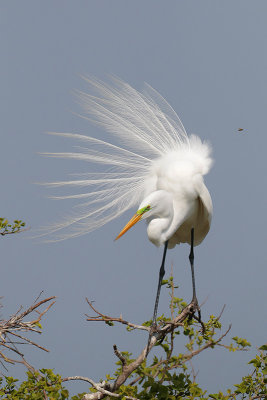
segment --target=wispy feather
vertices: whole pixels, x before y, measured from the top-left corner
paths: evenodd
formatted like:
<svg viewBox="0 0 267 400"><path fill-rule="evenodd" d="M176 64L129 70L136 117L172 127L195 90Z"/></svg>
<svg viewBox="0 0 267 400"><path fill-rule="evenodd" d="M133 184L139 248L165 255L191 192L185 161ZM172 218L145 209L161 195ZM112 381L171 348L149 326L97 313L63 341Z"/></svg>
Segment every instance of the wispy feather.
<svg viewBox="0 0 267 400"><path fill-rule="evenodd" d="M166 159L166 155L175 153L177 157L183 159L190 151L190 158L194 157L195 163L204 175L209 170L211 163L209 146L194 137L188 137L181 121L173 109L161 95L147 84L143 92L139 92L126 83L114 77L111 85L98 80L85 78L92 89L92 93L77 92L83 111L83 117L103 127L120 145L81 134L52 132L51 134L61 136L72 140L76 143L82 143L82 147L75 145L75 151L66 153L42 153L46 156L84 161L88 164L88 173L71 175L71 179L45 184L52 187L67 187L73 190L71 194L51 196L56 199L77 199L82 201L76 206L72 208L71 214L60 221L43 229L42 234L47 235L48 240L61 240L87 233L105 224L118 217L128 209L138 205L145 195L155 189L157 177L157 167L159 160ZM90 168L96 163L101 164L101 172L90 172ZM77 193L78 189L84 192Z"/></svg>

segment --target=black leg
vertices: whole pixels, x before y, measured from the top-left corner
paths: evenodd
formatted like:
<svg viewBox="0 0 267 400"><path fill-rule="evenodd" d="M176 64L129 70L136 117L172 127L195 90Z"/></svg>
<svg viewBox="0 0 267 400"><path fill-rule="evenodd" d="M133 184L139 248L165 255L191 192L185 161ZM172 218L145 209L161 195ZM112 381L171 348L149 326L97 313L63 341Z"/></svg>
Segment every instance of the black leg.
<svg viewBox="0 0 267 400"><path fill-rule="evenodd" d="M152 336L156 326L156 319L158 306L160 293L162 282L165 272L165 262L167 249L168 245L168 241L166 241L164 247L164 249L162 261L159 273L159 277L157 291L153 314L152 323L149 336L146 355L147 356L151 340Z"/></svg>
<svg viewBox="0 0 267 400"><path fill-rule="evenodd" d="M199 320L201 321L201 316L200 309L198 305L198 301L196 295L195 279L194 268L194 228L192 228L191 231L191 245L189 257L191 268L192 282L193 294L192 303L194 303L197 307Z"/></svg>
<svg viewBox="0 0 267 400"><path fill-rule="evenodd" d="M193 297L192 301L196 301L197 300L196 295L195 283L194 266L194 228L192 228L191 231L191 245L189 257L191 268L192 281L193 293Z"/></svg>

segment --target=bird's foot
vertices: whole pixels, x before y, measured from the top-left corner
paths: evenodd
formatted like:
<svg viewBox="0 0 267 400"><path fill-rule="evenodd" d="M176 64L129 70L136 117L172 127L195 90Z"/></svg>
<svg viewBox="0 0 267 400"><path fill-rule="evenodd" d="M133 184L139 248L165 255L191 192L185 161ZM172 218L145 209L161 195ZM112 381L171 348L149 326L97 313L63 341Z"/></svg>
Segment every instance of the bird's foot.
<svg viewBox="0 0 267 400"><path fill-rule="evenodd" d="M155 322L151 324L150 330L150 334L151 336L156 332L158 331L158 327L156 322Z"/></svg>
<svg viewBox="0 0 267 400"><path fill-rule="evenodd" d="M190 302L191 312L189 318L191 319L193 318L198 321L201 325L202 329L202 334L206 333L205 332L205 326L201 318L201 310L198 301L196 297L193 297L191 303ZM197 316L196 314L197 311Z"/></svg>
<svg viewBox="0 0 267 400"><path fill-rule="evenodd" d="M191 303L190 303L192 311L192 312L194 315L196 311L197 311L199 319L201 319L201 312L200 307L198 303L198 301L196 297L193 297Z"/></svg>
<svg viewBox="0 0 267 400"><path fill-rule="evenodd" d="M148 342L147 347L146 354L146 358L147 356L149 351L151 340L154 334L158 332L158 327L156 322L152 322L151 326L150 327Z"/></svg>

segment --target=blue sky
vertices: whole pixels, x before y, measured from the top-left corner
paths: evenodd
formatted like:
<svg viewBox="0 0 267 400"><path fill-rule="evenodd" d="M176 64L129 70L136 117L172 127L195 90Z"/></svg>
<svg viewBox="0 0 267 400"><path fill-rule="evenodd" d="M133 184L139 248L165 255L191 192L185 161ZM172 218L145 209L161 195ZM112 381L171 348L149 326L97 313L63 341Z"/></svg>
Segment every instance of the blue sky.
<svg viewBox="0 0 267 400"><path fill-rule="evenodd" d="M212 143L215 163L206 181L215 206L211 230L204 243L196 249L196 274L199 302L207 298L203 311L204 318L211 314L218 314L225 303L226 307L222 320L226 329L232 322L231 336L246 337L256 347L266 342L266 257L265 253L266 231L266 108L267 32L266 19L267 5L265 1L151 1L25 1L0 2L0 38L2 54L0 111L1 115L1 216L23 219L34 230L70 211L71 203L48 200L51 191L34 183L68 178L67 174L84 170L84 164L68 160L42 158L39 153L47 151L70 151L72 143L59 137L45 135L47 131L72 132L108 139L108 135L78 116L81 111L73 91L88 89L80 75L93 75L105 80L109 74L115 74L139 90L146 81L161 93L178 113L188 133L195 133ZM89 312L85 297L95 301L96 307L106 313L140 323L151 317L162 250L154 247L147 239L145 226L141 224L115 244L113 240L134 210L89 235L58 243L44 244L20 235L1 238L1 276L2 316L6 317L20 306L30 304L42 289L47 296L57 295L57 303L44 320L44 333L38 341L50 349L49 355L29 348L25 353L36 367L53 368L64 376L81 375L97 380L114 371L115 357L111 346L116 343L120 349L137 354L147 340L142 332L128 334L120 327L112 328L86 322L84 314ZM223 390L237 382L248 369L246 365L252 353L229 354L220 350L204 352L195 362L199 383L211 391ZM188 300L192 297L187 244L168 252L167 275L173 261L176 281L180 285L178 295ZM87 384L72 383L67 385L73 392L86 390ZM169 301L163 290L159 312L164 312ZM24 372L17 366L11 373L22 376Z"/></svg>

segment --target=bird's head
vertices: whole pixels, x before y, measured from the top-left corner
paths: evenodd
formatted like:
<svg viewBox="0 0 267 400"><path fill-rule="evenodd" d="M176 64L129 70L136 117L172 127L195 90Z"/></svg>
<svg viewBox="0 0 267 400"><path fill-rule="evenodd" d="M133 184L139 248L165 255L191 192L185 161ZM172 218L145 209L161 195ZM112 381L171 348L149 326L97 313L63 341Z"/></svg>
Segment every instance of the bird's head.
<svg viewBox="0 0 267 400"><path fill-rule="evenodd" d="M115 240L119 239L122 236L133 226L139 221L141 220L145 213L146 213L151 210L151 206L149 204L145 206L138 209L137 211L127 224L125 226L116 238Z"/></svg>
<svg viewBox="0 0 267 400"><path fill-rule="evenodd" d="M154 217L161 218L171 218L173 214L173 202L172 197L167 191L163 190L158 190L149 194L141 203L138 210L118 235L115 240L119 239L123 235L133 226L140 220Z"/></svg>

